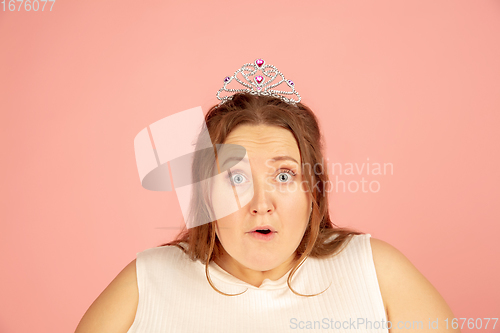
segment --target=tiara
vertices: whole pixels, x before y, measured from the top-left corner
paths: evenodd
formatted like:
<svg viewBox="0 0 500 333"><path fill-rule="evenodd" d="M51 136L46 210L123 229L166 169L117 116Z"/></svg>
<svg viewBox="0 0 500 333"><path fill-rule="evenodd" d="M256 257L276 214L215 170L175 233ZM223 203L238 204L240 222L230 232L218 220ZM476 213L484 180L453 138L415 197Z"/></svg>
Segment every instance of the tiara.
<svg viewBox="0 0 500 333"><path fill-rule="evenodd" d="M218 90L216 97L221 101L218 106L233 98L233 94L220 97L221 92L235 93L242 92L247 92L254 95L270 96L278 98L290 104L294 105L300 102L301 98L299 94L295 89L294 81L290 80L286 80L284 76L275 66L268 64L267 65L263 59L257 59L252 63L245 64L231 76L226 76L224 79L224 86ZM245 89L233 89L226 87L234 80L247 88ZM284 82L291 90L286 91L273 89ZM295 95L298 99L288 98L282 95ZM275 79L280 76L282 80ZM259 75L255 75L260 71ZM237 75L241 72L241 76Z"/></svg>

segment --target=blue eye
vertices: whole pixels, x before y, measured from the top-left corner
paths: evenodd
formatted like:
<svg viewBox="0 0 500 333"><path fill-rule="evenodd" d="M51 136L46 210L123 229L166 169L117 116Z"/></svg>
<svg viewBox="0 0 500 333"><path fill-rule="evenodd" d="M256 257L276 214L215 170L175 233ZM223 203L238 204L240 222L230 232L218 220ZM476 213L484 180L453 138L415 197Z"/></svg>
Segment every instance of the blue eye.
<svg viewBox="0 0 500 333"><path fill-rule="evenodd" d="M244 182L245 177L242 175L238 173L239 174L234 174L231 179L234 184L238 185Z"/></svg>
<svg viewBox="0 0 500 333"><path fill-rule="evenodd" d="M289 180L296 176L296 173L289 169L279 169L280 172L277 177L278 177L280 183L285 183Z"/></svg>
<svg viewBox="0 0 500 333"><path fill-rule="evenodd" d="M236 170L230 173L226 174L226 179L230 184L231 186L235 186L240 185L245 183L246 179L245 175L244 177L244 172L240 170Z"/></svg>
<svg viewBox="0 0 500 333"><path fill-rule="evenodd" d="M278 181L279 183L283 183L284 184L291 181L296 175L292 170L283 168L281 169L277 170L281 172L277 175ZM235 171L235 172L231 173L231 176L226 176L226 178L233 186L244 184L246 180L246 177L241 173L239 173Z"/></svg>

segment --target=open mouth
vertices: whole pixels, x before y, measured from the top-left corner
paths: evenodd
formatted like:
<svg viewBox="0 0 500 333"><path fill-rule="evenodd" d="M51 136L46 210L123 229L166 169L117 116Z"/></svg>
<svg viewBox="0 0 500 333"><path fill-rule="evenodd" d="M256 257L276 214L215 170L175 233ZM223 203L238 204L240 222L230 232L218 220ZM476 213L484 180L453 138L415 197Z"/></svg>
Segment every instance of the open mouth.
<svg viewBox="0 0 500 333"><path fill-rule="evenodd" d="M276 238L277 232L272 228L266 228L266 226L261 227L247 233L256 241L265 242L271 241Z"/></svg>

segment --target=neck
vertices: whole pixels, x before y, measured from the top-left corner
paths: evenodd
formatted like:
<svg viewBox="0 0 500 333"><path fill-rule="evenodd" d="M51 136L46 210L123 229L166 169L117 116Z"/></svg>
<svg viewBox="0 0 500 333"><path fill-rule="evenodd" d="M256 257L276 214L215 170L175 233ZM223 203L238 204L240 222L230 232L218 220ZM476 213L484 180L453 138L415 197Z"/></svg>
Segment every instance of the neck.
<svg viewBox="0 0 500 333"><path fill-rule="evenodd" d="M284 276L294 265L297 262L296 253L292 254L285 262L273 269L266 271L258 271L250 269L242 265L224 251L222 251L222 255L214 260L214 262L227 272L237 278L253 286L260 287L265 279L277 280Z"/></svg>

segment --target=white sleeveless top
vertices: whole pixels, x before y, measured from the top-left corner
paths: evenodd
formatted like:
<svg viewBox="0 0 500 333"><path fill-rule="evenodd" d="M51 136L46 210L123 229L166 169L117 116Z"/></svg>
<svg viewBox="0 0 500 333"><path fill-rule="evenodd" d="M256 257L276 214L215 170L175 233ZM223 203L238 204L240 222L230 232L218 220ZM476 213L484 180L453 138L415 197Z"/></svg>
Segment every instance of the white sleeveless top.
<svg viewBox="0 0 500 333"><path fill-rule="evenodd" d="M213 283L221 292L234 294L247 290L243 294L236 296L225 296L215 291L209 284L205 275L205 265L199 261L192 261L182 250L175 246L156 247L137 253L136 265L139 294L139 300L135 319L127 333L186 332L260 332L355 332L388 332L386 315L373 261L370 239L370 234L354 235L345 248L338 254L324 259L308 258L294 275L291 284L296 292L308 295L326 291L319 295L310 297L298 296L289 289L287 282L288 273L278 280L265 279L259 288L240 280L226 272L213 261L209 266L209 273Z"/></svg>

